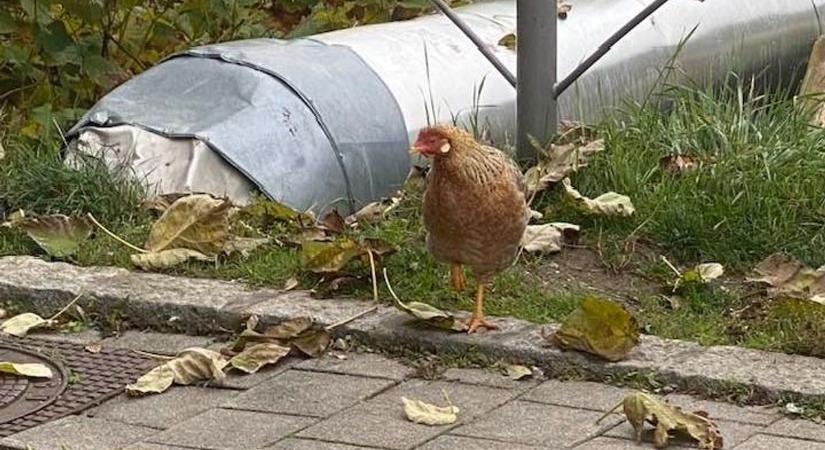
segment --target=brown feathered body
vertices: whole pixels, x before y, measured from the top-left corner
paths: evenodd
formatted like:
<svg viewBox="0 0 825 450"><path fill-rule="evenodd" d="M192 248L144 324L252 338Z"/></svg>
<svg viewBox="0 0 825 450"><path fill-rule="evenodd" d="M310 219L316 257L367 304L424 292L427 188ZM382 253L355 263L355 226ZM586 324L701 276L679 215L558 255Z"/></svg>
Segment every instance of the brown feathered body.
<svg viewBox="0 0 825 450"><path fill-rule="evenodd" d="M438 130L448 137L451 149L447 154L435 156L429 175L424 200L424 222L427 233L427 247L439 261L467 265L472 269L479 282L488 283L493 276L511 265L518 253L520 242L529 219L529 209L526 202L526 185L522 174L517 165L505 154L497 149L479 144L467 132L456 128L442 127Z"/></svg>

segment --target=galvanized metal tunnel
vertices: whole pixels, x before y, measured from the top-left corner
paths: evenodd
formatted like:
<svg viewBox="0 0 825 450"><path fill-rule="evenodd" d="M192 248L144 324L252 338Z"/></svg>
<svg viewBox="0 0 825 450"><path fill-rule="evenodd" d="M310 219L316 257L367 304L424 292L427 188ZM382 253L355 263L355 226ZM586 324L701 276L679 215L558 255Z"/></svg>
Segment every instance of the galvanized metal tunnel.
<svg viewBox="0 0 825 450"><path fill-rule="evenodd" d="M75 164L80 153L104 157L112 167L129 170L159 193L195 191L227 196L242 204L257 190L296 209L321 211L334 206L346 214L401 187L410 165L407 147L420 129L433 121L476 122L489 131L494 144L511 143L515 126L515 91L458 29L443 16L434 14L407 21L345 29L290 42L267 39L248 40L196 48L173 56L110 92L71 129L68 159ZM642 99L654 88L663 68L677 62L681 74L698 83L720 81L732 68L745 76L767 69L790 80L804 65L814 39L821 33L825 0L681 0L668 3L630 33L558 99L559 118L591 122L600 120L627 100ZM608 37L653 0L567 0L574 6L567 19L558 23L558 78L563 78ZM497 45L501 37L516 30L516 0L478 2L456 10L512 72L517 68L515 51ZM693 36L676 55L686 36L695 28Z"/></svg>

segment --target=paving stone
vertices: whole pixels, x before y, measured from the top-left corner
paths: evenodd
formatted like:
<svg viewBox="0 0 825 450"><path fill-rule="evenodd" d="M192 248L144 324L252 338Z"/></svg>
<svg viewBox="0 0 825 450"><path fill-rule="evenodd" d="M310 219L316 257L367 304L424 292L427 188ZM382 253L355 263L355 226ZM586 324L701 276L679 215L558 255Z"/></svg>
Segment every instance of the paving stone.
<svg viewBox="0 0 825 450"><path fill-rule="evenodd" d="M88 418L80 416L69 416L22 432L0 440L0 448L50 450L96 450L121 448L129 444L143 439L157 430L148 428L124 424L108 420Z"/></svg>
<svg viewBox="0 0 825 450"><path fill-rule="evenodd" d="M542 447L532 446L495 441L459 436L447 435L443 435L424 445L418 448L421 450L454 450L458 449L465 450L551 450L555 448L544 446ZM563 447L554 447L560 449Z"/></svg>
<svg viewBox="0 0 825 450"><path fill-rule="evenodd" d="M608 385L590 382L564 382L556 380L548 380L523 395L520 399L544 403L600 411L606 411L612 409L624 399L626 395L634 391L630 389L620 388Z"/></svg>
<svg viewBox="0 0 825 450"><path fill-rule="evenodd" d="M298 369L361 376L384 378L401 381L409 377L414 373L414 369L406 366L392 359L372 353L341 353L347 359L340 359L328 354L322 358L306 360L296 366Z"/></svg>
<svg viewBox="0 0 825 450"><path fill-rule="evenodd" d="M747 440L751 437L765 430L765 428L759 426L721 420L715 420L716 423L722 435L724 443L724 448L728 449L736 446ZM632 427L629 423L625 422L613 428L604 434L606 437L617 438L629 440L635 440L635 435ZM692 447L696 447L694 441L685 436L679 435L671 439L671 443ZM643 441L649 443L653 443L653 435L654 427L647 424L643 437Z"/></svg>
<svg viewBox="0 0 825 450"><path fill-rule="evenodd" d="M794 420L786 418L774 423L765 430L765 434L775 435L799 438L825 442L825 425L815 423L805 420L800 419Z"/></svg>
<svg viewBox="0 0 825 450"><path fill-rule="evenodd" d="M192 450L192 447L184 447L167 445L147 443L137 443L122 448L122 450Z"/></svg>
<svg viewBox="0 0 825 450"><path fill-rule="evenodd" d="M273 365L269 365L252 374L248 374L235 370L228 371L225 379L221 385L216 387L231 389L240 389L245 390L259 385L283 373L305 360L303 358L295 357L286 357Z"/></svg>
<svg viewBox="0 0 825 450"><path fill-rule="evenodd" d="M320 417L326 417L382 390L395 383L390 380L316 372L290 370L248 391L224 405L229 408Z"/></svg>
<svg viewBox="0 0 825 450"><path fill-rule="evenodd" d="M795 439L785 437L762 435L757 435L735 448L735 450L825 450L825 443Z"/></svg>
<svg viewBox="0 0 825 450"><path fill-rule="evenodd" d="M782 417L778 412L762 407L742 407L728 403L715 402L702 400L686 395L679 395L674 394L666 396L666 399L669 403L680 406L683 410L690 411L706 411L712 419L721 419L763 426L769 425Z"/></svg>
<svg viewBox="0 0 825 450"><path fill-rule="evenodd" d="M101 334L96 330L86 330L82 331L69 333L49 332L36 332L26 335L29 337L49 341L68 342L83 345L88 345L96 343L102 340Z"/></svg>
<svg viewBox="0 0 825 450"><path fill-rule="evenodd" d="M252 449L264 447L313 423L313 419L302 417L223 409L212 409L145 440L152 443L209 449Z"/></svg>
<svg viewBox="0 0 825 450"><path fill-rule="evenodd" d="M516 396L519 392L487 387L438 381L430 382L423 380L410 380L380 394L357 406L346 410L299 433L299 437L312 438L358 445L396 449L409 449L421 444L448 430L451 426L432 427L425 425L411 423L405 418L400 398L404 396L434 404L445 404L443 392L447 392L452 403L460 407L459 419L458 423L467 423Z"/></svg>
<svg viewBox="0 0 825 450"><path fill-rule="evenodd" d="M177 334L167 334L151 332L129 330L117 337L108 338L103 340L101 344L105 347L127 348L128 349L167 355L174 355L181 350L192 347L206 347L213 340L209 337L193 336Z"/></svg>
<svg viewBox="0 0 825 450"><path fill-rule="evenodd" d="M548 445L566 447L603 433L619 423L622 419L615 417L606 418L599 426L594 423L602 415L598 412L575 409L524 401L513 401L497 409L468 425L456 429L452 434L532 445Z"/></svg>
<svg viewBox="0 0 825 450"><path fill-rule="evenodd" d="M499 370L468 368L452 368L445 371L442 378L447 381L455 381L470 384L486 386L509 389L528 389L536 385L538 382L530 378L525 378L521 380L514 380L506 376Z"/></svg>
<svg viewBox="0 0 825 450"><path fill-rule="evenodd" d="M305 439L287 438L266 449L293 450L368 450L371 448L365 447L355 446L339 443Z"/></svg>
<svg viewBox="0 0 825 450"><path fill-rule="evenodd" d="M197 387L173 386L170 390L160 395L151 395L138 398L133 398L122 395L117 398L87 412L87 416L114 420L125 423L163 429L169 428L181 422L229 401L239 394L234 391L220 389Z"/></svg>
<svg viewBox="0 0 825 450"><path fill-rule="evenodd" d="M614 438L600 437L575 446L573 450L644 450L648 448L654 448L648 444L637 445L634 441ZM672 444L667 447L668 450L696 450L696 445L678 445ZM724 449L732 448L726 445Z"/></svg>

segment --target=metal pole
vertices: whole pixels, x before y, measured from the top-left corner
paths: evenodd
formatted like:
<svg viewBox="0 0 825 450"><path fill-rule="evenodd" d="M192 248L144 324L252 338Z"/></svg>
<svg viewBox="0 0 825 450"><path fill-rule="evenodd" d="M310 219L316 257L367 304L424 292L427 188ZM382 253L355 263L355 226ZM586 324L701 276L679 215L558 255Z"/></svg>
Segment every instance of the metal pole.
<svg viewBox="0 0 825 450"><path fill-rule="evenodd" d="M520 163L530 163L535 161L537 153L531 144L529 136L543 144L548 142L555 135L557 128L557 111L554 87L556 83L557 47L557 9L556 0L517 0L517 112L517 157Z"/></svg>

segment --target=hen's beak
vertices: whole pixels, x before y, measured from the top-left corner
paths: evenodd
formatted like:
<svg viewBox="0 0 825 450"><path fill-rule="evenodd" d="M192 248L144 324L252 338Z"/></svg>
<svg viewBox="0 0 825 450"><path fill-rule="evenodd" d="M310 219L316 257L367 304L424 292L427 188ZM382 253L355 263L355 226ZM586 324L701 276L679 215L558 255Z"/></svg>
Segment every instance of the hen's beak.
<svg viewBox="0 0 825 450"><path fill-rule="evenodd" d="M419 154L421 154L421 149L416 145L414 145L410 147L409 152L410 155Z"/></svg>

